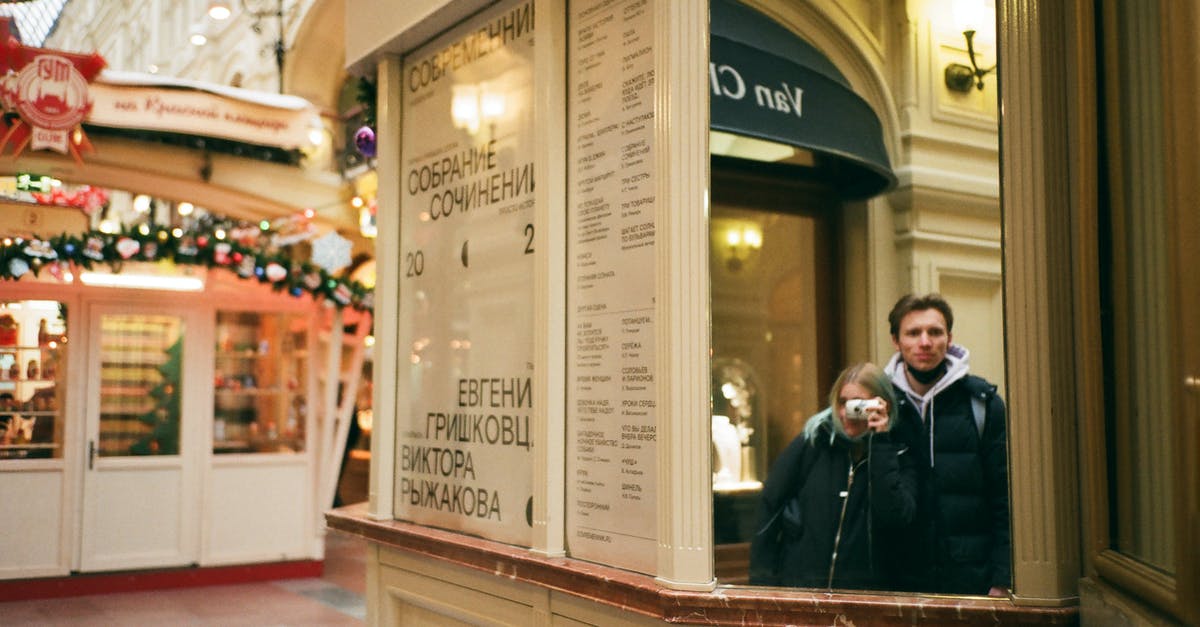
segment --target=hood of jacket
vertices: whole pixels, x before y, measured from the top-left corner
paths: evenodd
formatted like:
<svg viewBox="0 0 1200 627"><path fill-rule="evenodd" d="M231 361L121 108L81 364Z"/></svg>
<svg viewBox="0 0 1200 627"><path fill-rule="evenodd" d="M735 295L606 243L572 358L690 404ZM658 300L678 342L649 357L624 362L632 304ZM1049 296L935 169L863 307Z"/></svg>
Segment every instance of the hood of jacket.
<svg viewBox="0 0 1200 627"><path fill-rule="evenodd" d="M910 401L917 407L919 415L925 417L927 404L942 391L969 373L969 351L963 346L956 344L951 344L946 351L947 371L924 395L919 394L913 390L908 380L906 373L907 366L903 361L899 352L895 353L884 368L884 372L899 389L903 391Z"/></svg>

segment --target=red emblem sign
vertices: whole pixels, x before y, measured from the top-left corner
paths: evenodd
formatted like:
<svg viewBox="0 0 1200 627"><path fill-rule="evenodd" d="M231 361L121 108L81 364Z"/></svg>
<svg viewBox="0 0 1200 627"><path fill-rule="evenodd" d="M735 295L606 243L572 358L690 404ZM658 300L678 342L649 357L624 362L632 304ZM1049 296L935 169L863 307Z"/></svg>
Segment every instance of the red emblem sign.
<svg viewBox="0 0 1200 627"><path fill-rule="evenodd" d="M14 157L18 155L28 146L33 150L49 149L70 155L81 162L81 153L93 150L80 125L92 106L88 94L88 84L106 64L99 54L83 55L23 46L10 33L8 19L0 19L0 36L7 35L0 51L0 99L6 112L3 118L3 135L0 139L0 153L12 144Z"/></svg>

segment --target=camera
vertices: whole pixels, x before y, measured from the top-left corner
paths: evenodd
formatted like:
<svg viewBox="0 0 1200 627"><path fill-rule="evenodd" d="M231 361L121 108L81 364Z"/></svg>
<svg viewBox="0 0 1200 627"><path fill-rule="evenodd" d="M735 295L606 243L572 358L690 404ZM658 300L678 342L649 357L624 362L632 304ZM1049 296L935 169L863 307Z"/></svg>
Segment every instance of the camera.
<svg viewBox="0 0 1200 627"><path fill-rule="evenodd" d="M868 412L871 410L882 410L884 406L882 401L878 399L851 399L846 402L846 418L849 420L860 420L864 421L868 420Z"/></svg>

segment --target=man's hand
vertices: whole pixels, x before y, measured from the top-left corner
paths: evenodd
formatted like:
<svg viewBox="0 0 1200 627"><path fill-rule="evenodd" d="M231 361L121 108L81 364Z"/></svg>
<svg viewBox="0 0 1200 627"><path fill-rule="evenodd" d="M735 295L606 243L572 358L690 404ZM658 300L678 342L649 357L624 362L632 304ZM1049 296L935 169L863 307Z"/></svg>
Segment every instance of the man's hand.
<svg viewBox="0 0 1200 627"><path fill-rule="evenodd" d="M997 586L992 586L986 596L993 597L999 597L1004 598L1009 596L1009 591L1005 588Z"/></svg>

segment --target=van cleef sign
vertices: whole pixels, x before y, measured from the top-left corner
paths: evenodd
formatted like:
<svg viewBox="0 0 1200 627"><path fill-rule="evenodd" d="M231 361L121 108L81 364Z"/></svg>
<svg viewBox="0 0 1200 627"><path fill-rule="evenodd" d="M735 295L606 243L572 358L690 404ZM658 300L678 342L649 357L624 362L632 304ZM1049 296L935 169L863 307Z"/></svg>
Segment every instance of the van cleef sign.
<svg viewBox="0 0 1200 627"><path fill-rule="evenodd" d="M398 518L525 546L532 543L532 433L534 357L534 235L534 155L533 87L534 0L500 2L408 55L402 69L401 190L400 346L404 348L396 449L394 515Z"/></svg>
<svg viewBox="0 0 1200 627"><path fill-rule="evenodd" d="M820 173L845 199L867 199L896 184L882 138L881 123L869 104L853 90L844 76L821 52L762 13L733 0L711 0L709 82L711 129L799 147L817 154Z"/></svg>

